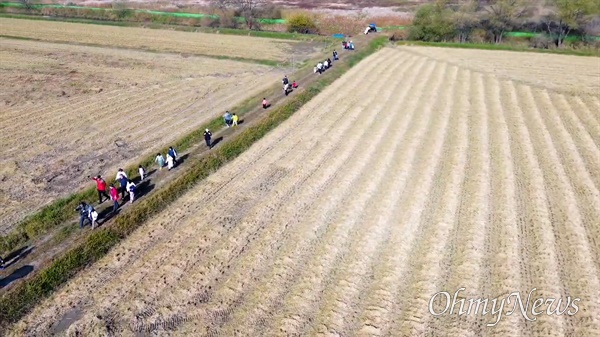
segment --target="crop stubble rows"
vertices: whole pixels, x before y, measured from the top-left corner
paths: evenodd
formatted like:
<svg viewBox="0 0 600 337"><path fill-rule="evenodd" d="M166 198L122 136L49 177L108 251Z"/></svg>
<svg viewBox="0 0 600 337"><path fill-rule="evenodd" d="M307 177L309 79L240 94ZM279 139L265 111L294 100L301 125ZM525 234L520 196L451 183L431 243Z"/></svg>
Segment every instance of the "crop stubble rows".
<svg viewBox="0 0 600 337"><path fill-rule="evenodd" d="M40 91L40 97L15 92L14 104L5 105L0 116L0 142L2 153L0 177L0 201L4 204L0 213L0 232L8 232L15 223L31 212L58 197L63 197L89 183L85 176L101 173L106 175L140 157L149 154L212 118L221 111L262 90L279 78L280 72L269 67L231 61L169 55L149 55L145 52L112 50L82 46L72 47L62 45L1 39L6 43L0 51L0 59L9 61L0 65L1 72L15 78L16 82L0 84L9 91L15 86ZM87 80L86 86L103 88L100 92L77 91L67 84L75 79L67 77L74 72ZM47 82L58 92L63 90L69 93L69 97L58 95L33 82ZM97 62L106 67L77 66L85 60ZM146 76L140 77L133 69L145 69ZM22 94L29 98L25 101L18 101ZM244 83L244 91L239 87L239 83ZM25 69L21 69L26 62L30 65Z"/></svg>
<svg viewBox="0 0 600 337"><path fill-rule="evenodd" d="M204 33L196 33L128 27L119 27L96 25L91 30L89 25L76 23L0 18L0 35L54 42L62 42L91 44L112 47L143 49L157 51L203 55L235 57L264 60L278 61L282 62L286 60L287 51L297 42L293 41L264 38L229 35L220 35L218 39L214 39L214 34Z"/></svg>
<svg viewBox="0 0 600 337"><path fill-rule="evenodd" d="M445 61L438 55L425 57L415 48L386 49L363 61L252 148L180 199L176 208L165 211L43 303L14 327L14 333L44 335L66 314L79 317L67 331L95 334L110 330L127 336L156 330L166 334L196 334L212 336L250 335L307 335L412 336L437 335L470 336L594 336L600 329L598 262L599 240L598 138L584 121L595 120L596 95L557 92ZM493 297L537 287L536 296L563 298L570 295L582 299L576 316L538 316L537 322L527 322L518 314L505 317L494 330L484 327L493 317L470 316L433 318L428 312L428 299L439 290L453 291L466 286L466 297ZM528 54L514 54L527 61Z"/></svg>

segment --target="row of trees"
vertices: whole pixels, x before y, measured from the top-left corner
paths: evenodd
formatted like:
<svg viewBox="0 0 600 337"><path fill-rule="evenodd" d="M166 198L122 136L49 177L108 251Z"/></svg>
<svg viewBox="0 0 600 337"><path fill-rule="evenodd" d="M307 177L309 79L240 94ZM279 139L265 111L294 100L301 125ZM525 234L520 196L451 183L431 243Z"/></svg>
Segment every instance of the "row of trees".
<svg viewBox="0 0 600 337"><path fill-rule="evenodd" d="M600 16L600 1L596 0L466 0L451 4L446 0L437 0L434 4L423 5L417 12L409 33L409 39L432 41L446 41L455 39L461 42L467 42L475 30L484 31L489 39L495 43L501 43L505 33L518 29L547 33L553 40L556 46L562 47L568 35L576 31L579 35L594 34L593 29L598 28L593 25Z"/></svg>

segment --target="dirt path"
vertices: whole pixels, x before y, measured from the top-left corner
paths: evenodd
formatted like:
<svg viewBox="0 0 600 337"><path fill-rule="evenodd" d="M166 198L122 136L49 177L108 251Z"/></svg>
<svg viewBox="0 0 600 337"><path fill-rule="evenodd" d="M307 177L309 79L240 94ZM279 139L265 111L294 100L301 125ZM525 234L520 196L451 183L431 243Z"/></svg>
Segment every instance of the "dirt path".
<svg viewBox="0 0 600 337"><path fill-rule="evenodd" d="M74 212L73 220L60 226L55 230L5 257L7 268L0 272L0 294L8 291L17 284L26 280L40 270L57 256L85 238L90 234L91 230L87 227L83 230L79 229L78 223L79 219ZM178 153L183 162L170 172L165 169L159 172L154 166L149 171L150 175L140 186L142 187L141 198L151 193L172 180L178 175L184 172L188 166L187 162L191 160L197 160L209 151L203 143L195 146L184 152ZM217 147L226 142L234 135L268 115L262 108L258 108L243 115L237 128L228 128L224 127L220 130L213 130L213 139ZM290 94L290 99L320 77L312 73L312 69L307 69L298 73L296 77L289 77L298 81L300 88ZM100 206L95 200L93 204L100 215L100 225L109 225L112 217L110 201L106 201ZM287 98L278 89L272 96L268 97L270 103L275 107ZM368 40L364 38L360 38L354 43L359 47L367 44ZM127 202L122 204L120 212L129 208L131 204ZM349 52L341 52L341 63ZM69 236L65 241L64 236ZM327 72L321 76L326 76Z"/></svg>
<svg viewBox="0 0 600 337"><path fill-rule="evenodd" d="M586 129L574 108L583 104L591 112L598 99L584 91L579 97L538 87L415 53L412 48L387 48L363 61L234 161L220 169L182 197L176 205L149 221L102 259L85 270L13 327L12 335L44 336L53 334L84 335L305 336L596 336L600 328L598 245L600 241L600 197L595 178L600 166L588 160L600 157L600 150L593 140L596 135L576 135L571 132ZM531 289L536 288L527 307L531 322L518 309L508 316L516 300L512 298L495 327L496 313L432 316L429 305L440 313L445 303L430 300L437 291L453 293L465 286L461 299L505 298L518 290L525 301ZM531 315L535 299L561 299L560 310L565 310L567 298L579 298L577 313L551 314ZM527 53L512 56L527 59Z"/></svg>

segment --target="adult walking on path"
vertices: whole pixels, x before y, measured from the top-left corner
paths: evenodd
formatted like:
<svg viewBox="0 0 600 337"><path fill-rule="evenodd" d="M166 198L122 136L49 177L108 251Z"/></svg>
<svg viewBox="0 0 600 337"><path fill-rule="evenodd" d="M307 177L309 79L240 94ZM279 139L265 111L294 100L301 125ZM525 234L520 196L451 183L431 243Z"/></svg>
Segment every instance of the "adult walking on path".
<svg viewBox="0 0 600 337"><path fill-rule="evenodd" d="M119 168L118 172L116 176L116 180L118 180L120 185L121 198L123 199L125 198L126 188L128 180L128 176L127 175L122 168Z"/></svg>
<svg viewBox="0 0 600 337"><path fill-rule="evenodd" d="M210 129L205 129L204 136L205 141L208 148L210 149L211 147L211 141L212 133L208 130Z"/></svg>
<svg viewBox="0 0 600 337"><path fill-rule="evenodd" d="M80 203L76 209L74 209L80 213L80 228L83 228L84 226L84 222L87 221L85 220L90 221L89 212L89 206L88 204L84 202L80 202Z"/></svg>
<svg viewBox="0 0 600 337"><path fill-rule="evenodd" d="M165 159L161 153L157 153L156 157L155 158L155 163L156 161L159 167L159 170L163 170L162 169L165 165Z"/></svg>
<svg viewBox="0 0 600 337"><path fill-rule="evenodd" d="M173 158L175 164L177 161L177 157L178 155L176 151L173 147L169 147L168 154L169 155Z"/></svg>
<svg viewBox="0 0 600 337"><path fill-rule="evenodd" d="M232 125L232 117L233 117L229 111L225 111L227 112L223 115L224 121L227 127L231 127Z"/></svg>
<svg viewBox="0 0 600 337"><path fill-rule="evenodd" d="M118 204L119 197L117 189L115 188L113 184L111 184L109 188L109 192L111 199L113 202L113 213L115 213L117 211L119 207L119 202Z"/></svg>
<svg viewBox="0 0 600 337"><path fill-rule="evenodd" d="M101 175L96 176L98 177L92 177L92 179L96 182L99 201L99 205L100 204L104 201L102 197L105 196L108 201L110 198L106 192L107 183L106 182L101 176Z"/></svg>

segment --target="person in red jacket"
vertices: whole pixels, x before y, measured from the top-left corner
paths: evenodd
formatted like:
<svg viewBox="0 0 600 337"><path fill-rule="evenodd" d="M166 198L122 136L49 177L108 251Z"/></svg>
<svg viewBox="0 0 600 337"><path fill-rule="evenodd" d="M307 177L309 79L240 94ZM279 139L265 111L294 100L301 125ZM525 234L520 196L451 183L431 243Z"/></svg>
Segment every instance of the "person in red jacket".
<svg viewBox="0 0 600 337"><path fill-rule="evenodd" d="M103 178L99 175L96 177L91 178L96 182L97 186L97 189L100 205L103 201L102 196L106 196L106 200L110 199L109 195L106 193L106 189L107 185Z"/></svg>

